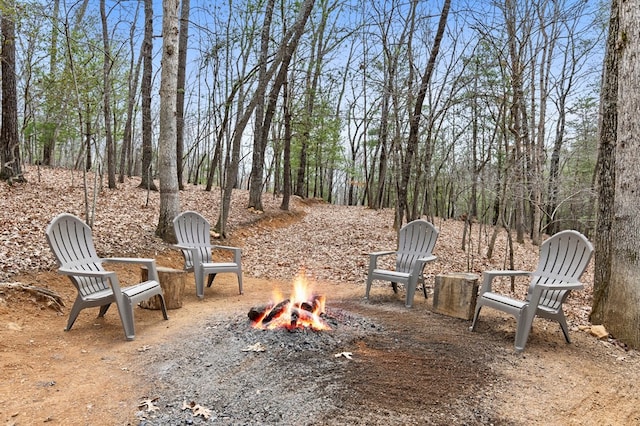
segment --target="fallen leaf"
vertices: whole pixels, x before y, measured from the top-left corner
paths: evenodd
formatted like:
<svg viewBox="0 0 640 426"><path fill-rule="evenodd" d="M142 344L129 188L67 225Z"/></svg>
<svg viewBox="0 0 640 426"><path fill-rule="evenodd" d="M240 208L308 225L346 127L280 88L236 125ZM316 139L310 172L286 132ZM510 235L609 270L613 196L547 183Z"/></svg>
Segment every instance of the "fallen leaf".
<svg viewBox="0 0 640 426"><path fill-rule="evenodd" d="M189 402L183 401L182 410L190 409L192 412L192 416L196 417L197 416L201 416L208 420L211 415L211 410L198 404L193 401Z"/></svg>
<svg viewBox="0 0 640 426"><path fill-rule="evenodd" d="M202 416L205 419L209 419L211 415L211 410L202 406L198 404L192 408L193 415L194 417L198 416Z"/></svg>
<svg viewBox="0 0 640 426"><path fill-rule="evenodd" d="M153 412L159 410L159 407L154 404L154 402L158 400L158 396L157 398L146 399L140 402L138 406L138 408L144 409L147 412Z"/></svg>
<svg viewBox="0 0 640 426"><path fill-rule="evenodd" d="M258 342L243 349L241 350L244 352L262 352L266 351L266 349L262 344L261 342Z"/></svg>
<svg viewBox="0 0 640 426"><path fill-rule="evenodd" d="M352 359L352 355L354 355L350 352L342 352L334 355L334 357L338 358L339 357L344 357L350 360Z"/></svg>

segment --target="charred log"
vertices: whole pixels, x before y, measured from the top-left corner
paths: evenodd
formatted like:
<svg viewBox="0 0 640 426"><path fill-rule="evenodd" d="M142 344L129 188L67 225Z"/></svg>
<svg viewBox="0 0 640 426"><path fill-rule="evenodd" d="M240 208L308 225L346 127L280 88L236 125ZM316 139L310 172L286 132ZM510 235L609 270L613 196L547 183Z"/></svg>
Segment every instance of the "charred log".
<svg viewBox="0 0 640 426"><path fill-rule="evenodd" d="M262 324L267 324L287 310L290 303L290 299L285 299L273 307L269 312L262 320Z"/></svg>
<svg viewBox="0 0 640 426"><path fill-rule="evenodd" d="M259 307L253 307L249 310L248 315L249 319L253 322L257 322L258 321L263 317L265 313L270 307L268 306L263 306Z"/></svg>

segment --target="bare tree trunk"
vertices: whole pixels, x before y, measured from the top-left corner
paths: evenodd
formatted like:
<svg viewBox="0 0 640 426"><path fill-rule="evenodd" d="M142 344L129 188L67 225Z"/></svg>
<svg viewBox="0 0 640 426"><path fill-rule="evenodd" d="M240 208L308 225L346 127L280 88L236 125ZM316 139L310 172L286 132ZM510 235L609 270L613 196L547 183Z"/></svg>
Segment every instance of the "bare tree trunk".
<svg viewBox="0 0 640 426"><path fill-rule="evenodd" d="M616 152L618 121L618 69L620 58L620 54L617 47L620 32L619 9L618 0L613 0L610 13L608 38L606 46L600 101L600 129L598 153L596 190L598 194L596 226L594 241L595 250L594 259L594 285L592 307L590 321L595 324L602 324L608 320L610 306L609 303L610 281L612 274L612 253L613 249L612 230L615 218L614 206L616 183Z"/></svg>
<svg viewBox="0 0 640 426"><path fill-rule="evenodd" d="M325 32L330 9L328 0L323 0L320 2L321 16L317 27L313 28L311 59L308 65L305 80L303 129L302 129L300 154L299 156L295 190L295 194L302 197L307 197L310 191L308 179L308 173L307 169L311 167L308 161L308 150L313 147L309 145L312 143L311 136L313 117L316 104L318 87L324 63L324 59L327 52L327 36ZM316 191L319 184L318 180L319 176L316 173L316 185L314 185L314 195L318 194ZM330 7L334 7L336 2Z"/></svg>
<svg viewBox="0 0 640 426"><path fill-rule="evenodd" d="M48 131L44 136L42 151L42 164L48 166L53 165L55 146L55 131ZM49 75L53 76L57 75L58 51L58 29L52 26L51 33L51 43L49 47ZM54 0L52 6L52 14L51 18L55 21L59 18L60 0ZM49 111L47 111L48 120L52 120L51 115ZM45 106L49 104L49 102L45 102Z"/></svg>
<svg viewBox="0 0 640 426"><path fill-rule="evenodd" d="M102 27L103 45L103 106L105 133L108 182L108 188L112 189L116 189L116 173L115 144L112 132L113 128L112 124L111 103L111 92L110 71L113 63L110 52L109 35L107 25L107 21L105 4L105 0L100 0L100 11Z"/></svg>
<svg viewBox="0 0 640 426"><path fill-rule="evenodd" d="M119 182L124 183L125 174L131 175L131 169L132 145L133 147L132 136L133 118L139 79L143 55L142 48L137 62L134 68L134 33L137 27L132 24L130 32L130 45L131 53L129 74L128 89L127 114L124 127L124 131L120 157L120 167Z"/></svg>
<svg viewBox="0 0 640 426"><path fill-rule="evenodd" d="M546 109L547 109L549 78L551 62L551 57L554 51L554 40L546 32L545 23L540 21L540 26L543 37L543 51L539 71L538 82L539 103L538 107L537 136L531 150L532 162L532 170L530 176L532 219L531 228L531 236L533 245L539 245L541 242L540 230L541 224L543 177L544 145L546 137L545 132L546 124ZM533 110L536 106L532 99L531 109ZM532 89L532 97L536 97L535 96Z"/></svg>
<svg viewBox="0 0 640 426"><path fill-rule="evenodd" d="M160 123L159 146L160 207L159 221L156 230L156 235L162 238L164 242L173 243L177 242L172 220L180 213L180 203L177 173L177 162L175 146L177 131L177 101L178 47L179 22L178 17L179 0L163 0L163 11L162 32L163 38L160 95Z"/></svg>
<svg viewBox="0 0 640 426"><path fill-rule="evenodd" d="M177 127L176 144L177 166L177 172L178 186L180 190L184 190L183 179L184 134L184 105L185 93L186 65L188 36L190 9L190 0L182 0L180 20L179 41L178 63L177 82Z"/></svg>
<svg viewBox="0 0 640 426"><path fill-rule="evenodd" d="M557 102L558 119L556 125L554 141L549 167L548 189L547 202L545 207L546 219L546 233L553 234L560 230L556 220L556 213L559 203L558 197L560 182L560 155L565 143L565 129L567 122L567 116L568 110L567 103L570 98L572 89L577 78L576 71L578 64L578 60L587 56L589 50L582 50L574 30L568 34L567 48L563 49L563 57L562 68L558 84L559 86L557 90L559 96ZM579 22L581 18L576 18L574 22Z"/></svg>
<svg viewBox="0 0 640 426"><path fill-rule="evenodd" d="M261 195L263 190L262 185L262 179L264 171L265 152L267 145L270 123L267 125L264 115L264 104L265 100L263 95L257 101L255 116L253 151L250 177L249 200L248 207L261 211L263 210ZM267 66L269 41L270 31L274 8L275 0L267 0L265 8L264 19L261 36L261 44L258 68L258 77L259 85L266 84ZM277 100L277 91L275 97Z"/></svg>
<svg viewBox="0 0 640 426"><path fill-rule="evenodd" d="M407 44L407 51L412 49L411 43L407 41L407 36L411 34L409 27L415 20L415 9L417 2L413 0L411 4L411 11L409 19L406 19L402 32L397 42L390 40L390 32L392 28L383 16L380 20L380 35L382 39L382 49L384 61L382 65L384 78L380 111L380 118L378 142L376 149L378 169L377 188L368 201L370 207L375 209L382 208L385 193L388 189L387 184L389 153L393 151L393 142L389 143L389 125L391 121L398 117L398 98L399 94L398 81L398 72L400 57L405 53L403 49L397 49L397 46ZM411 75L406 80L410 85L413 81L413 66L409 66ZM397 141L400 130L397 125L394 126L396 134L392 140ZM391 111L392 105L396 107L393 115ZM374 164L372 159L372 178L375 170L373 170ZM411 89L409 88L408 92L411 97ZM411 105L410 101L406 102Z"/></svg>
<svg viewBox="0 0 640 426"><path fill-rule="evenodd" d="M513 135L515 148L513 155L514 163L517 169L517 181L515 187L515 216L516 240L519 244L524 242L525 210L524 204L525 192L525 158L523 144L526 139L524 135L526 131L527 121L524 115L523 84L522 67L517 43L516 26L516 5L513 0L506 0L505 5L505 13L506 27L508 36L509 54L511 61L511 72L513 97L511 109L512 125L510 129Z"/></svg>
<svg viewBox="0 0 640 426"><path fill-rule="evenodd" d="M2 100L2 127L0 131L0 178L12 182L24 182L25 178L22 174L18 128L16 72L15 27L15 4L12 0L6 2L1 17L1 44Z"/></svg>
<svg viewBox="0 0 640 426"><path fill-rule="evenodd" d="M84 171L89 171L92 166L92 136L91 121L86 121L85 142L84 144L86 153L85 158L85 164Z"/></svg>
<svg viewBox="0 0 640 426"><path fill-rule="evenodd" d="M212 188L216 170L220 161L222 153L222 148L223 138L228 126L233 100L240 87L240 83L236 83L233 88L226 101L224 107L224 117L217 134L213 157L211 161L205 191L211 191ZM219 173L223 173L221 169Z"/></svg>
<svg viewBox="0 0 640 426"><path fill-rule="evenodd" d="M506 211L507 189L508 185L509 173L505 166L503 170L503 162L502 158L506 157L508 149L508 139L506 122L508 106L506 95L500 107L500 115L504 121L500 127L504 129L500 137L505 147L499 142L496 155L498 159L497 166L497 170L495 184L495 198L493 208L493 221L494 229L487 248L487 258L492 258L496 240L499 230L507 222L504 218ZM511 227L510 221L507 227Z"/></svg>
<svg viewBox="0 0 640 426"><path fill-rule="evenodd" d="M415 107L410 119L410 127L406 154L402 162L401 179L398 190L398 201L395 213L394 228L400 229L407 206L408 200L407 201L408 187L414 154L417 148L420 121L422 113L422 109L428 86L429 85L446 26L451 0L445 0L443 6L437 31L434 40L430 55L421 83L415 103Z"/></svg>
<svg viewBox="0 0 640 426"><path fill-rule="evenodd" d="M281 65L280 70L274 81L270 94L269 93L267 108L264 115L264 119L261 136L262 141L259 148L263 150L262 157L264 162L264 151L267 145L267 135L268 131L271 127L272 120L276 109L278 96L281 88L284 84L286 80L293 52L292 48L286 53ZM261 197L260 199L260 203L254 207L255 209L262 210ZM259 188L261 194L262 187L262 183ZM260 171L260 180L263 173ZM290 145L289 147L289 155L290 153ZM264 167L260 167L261 171ZM256 191L258 188L254 188Z"/></svg>
<svg viewBox="0 0 640 426"><path fill-rule="evenodd" d="M640 120L640 96L637 91L640 74L637 59L640 52L640 5L638 1L620 1L619 6L619 35L616 41L619 57L617 103L617 125L615 155L615 187L611 230L611 270L603 313L604 324L611 334L634 348L640 348L640 287L637 280L640 275L640 240L637 233L640 228L640 194L638 194L637 184L640 177L640 141L637 124Z"/></svg>
<svg viewBox="0 0 640 426"><path fill-rule="evenodd" d="M311 123L314 110L322 58L323 52L322 53L323 40L319 33L314 33L313 50L305 78L305 91L303 127L301 138L301 144L296 177L295 194L306 199L308 195L309 189L306 181L308 164L308 152L311 136Z"/></svg>
<svg viewBox="0 0 640 426"><path fill-rule="evenodd" d="M378 169L377 188L374 196L368 200L370 208L377 209L382 207L386 184L388 166L389 124L389 119L391 107L391 96L394 91L399 58L401 51L394 46L391 46L388 41L388 26L384 21L381 30L383 57L384 80L381 104L378 144L376 148L378 155ZM406 25L400 39L403 44L406 35Z"/></svg>
<svg viewBox="0 0 640 426"><path fill-rule="evenodd" d="M151 97L152 76L153 24L153 7L152 0L144 0L145 10L145 26L143 44L143 73L141 86L142 108L142 159L141 182L140 187L156 191L157 189L153 180L152 163L153 152L152 141Z"/></svg>
<svg viewBox="0 0 640 426"><path fill-rule="evenodd" d="M283 105L284 125L283 158L283 185L282 194L283 196L280 208L282 210L289 211L289 206L290 198L292 190L291 173L291 148L291 139L292 135L291 126L291 114L289 106L289 89L287 79L283 83Z"/></svg>
<svg viewBox="0 0 640 426"><path fill-rule="evenodd" d="M558 205L558 193L560 166L560 153L563 145L566 117L565 110L566 100L566 96L561 96L559 100L559 109L561 112L556 125L555 137L549 165L548 196L548 200L546 209L547 219L546 233L553 234L559 230L555 220L555 211Z"/></svg>

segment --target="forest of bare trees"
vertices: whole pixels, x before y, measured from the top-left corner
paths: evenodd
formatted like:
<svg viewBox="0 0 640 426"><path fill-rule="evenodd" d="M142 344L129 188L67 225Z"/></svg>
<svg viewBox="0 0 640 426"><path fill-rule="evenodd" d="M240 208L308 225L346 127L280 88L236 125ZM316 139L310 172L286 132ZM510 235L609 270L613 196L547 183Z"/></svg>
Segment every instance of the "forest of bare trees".
<svg viewBox="0 0 640 426"><path fill-rule="evenodd" d="M589 234L594 227L594 174L596 155L598 94L608 9L597 2L549 1L455 2L444 16L446 2L309 0L304 2L250 0L208 3L192 0L179 7L182 50L179 67L177 154L180 185L205 184L207 189L225 191L239 187L251 190L251 206L260 209L263 193L322 198L332 203L396 208L397 226L420 215L465 218L470 223L497 223L515 231L519 241L527 234L538 242L541 234L572 227ZM142 175L144 187L155 189L162 158L159 154L162 10L160 2L55 2L18 2L15 38L20 158L17 162L69 168L86 167L106 175L109 187L117 187L116 176ZM224 215L216 226L224 235Z"/></svg>
<svg viewBox="0 0 640 426"><path fill-rule="evenodd" d="M615 110L617 92L609 61L604 69L608 27L617 21L617 2L558 0L467 2L403 0L246 0L206 2L201 0L125 1L5 1L0 2L2 41L2 128L0 150L0 177L12 183L23 179L21 168L25 163L95 172L105 176L104 184L115 191L126 176L140 176L143 189L160 190L162 202L158 235L170 240L170 220L179 210L179 190L186 185L202 185L205 191L220 191L222 202L215 230L225 238L232 189L249 190L249 207L261 211L263 196L280 197L285 211L292 196L321 198L330 203L395 209L395 228L419 216L464 219L470 232L492 224L513 233L517 243L529 236L536 245L547 235L570 227L609 245L613 214L597 204L613 194L613 142L601 138L615 135L616 128L598 129L602 117ZM603 269L596 272L597 301L606 302L611 253L600 249ZM626 43L626 31L609 43L609 48ZM87 222L92 221L89 194L85 196ZM491 258L494 235L487 235L487 255ZM613 92L601 115L601 98ZM599 147L601 163L609 166L596 168ZM597 309L595 319L607 317ZM472 247L465 236L462 247Z"/></svg>

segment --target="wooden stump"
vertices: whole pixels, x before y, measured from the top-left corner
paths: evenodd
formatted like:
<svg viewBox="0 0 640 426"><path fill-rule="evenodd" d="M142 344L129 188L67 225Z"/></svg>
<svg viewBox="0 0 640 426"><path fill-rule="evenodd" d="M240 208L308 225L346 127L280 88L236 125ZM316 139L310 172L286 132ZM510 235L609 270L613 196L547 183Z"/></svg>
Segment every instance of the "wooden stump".
<svg viewBox="0 0 640 426"><path fill-rule="evenodd" d="M185 290L185 280L187 276L187 271L159 266L156 267L166 306L167 309L176 309L182 307L184 290ZM156 295L139 303L141 307L147 309L161 309L160 298ZM141 267L141 275L142 281L148 281L148 271L146 267Z"/></svg>
<svg viewBox="0 0 640 426"><path fill-rule="evenodd" d="M478 289L478 282L479 278L477 275L468 273L453 273L438 275L435 278L435 282L433 304L432 310L437 313L467 320L472 320L475 311Z"/></svg>

